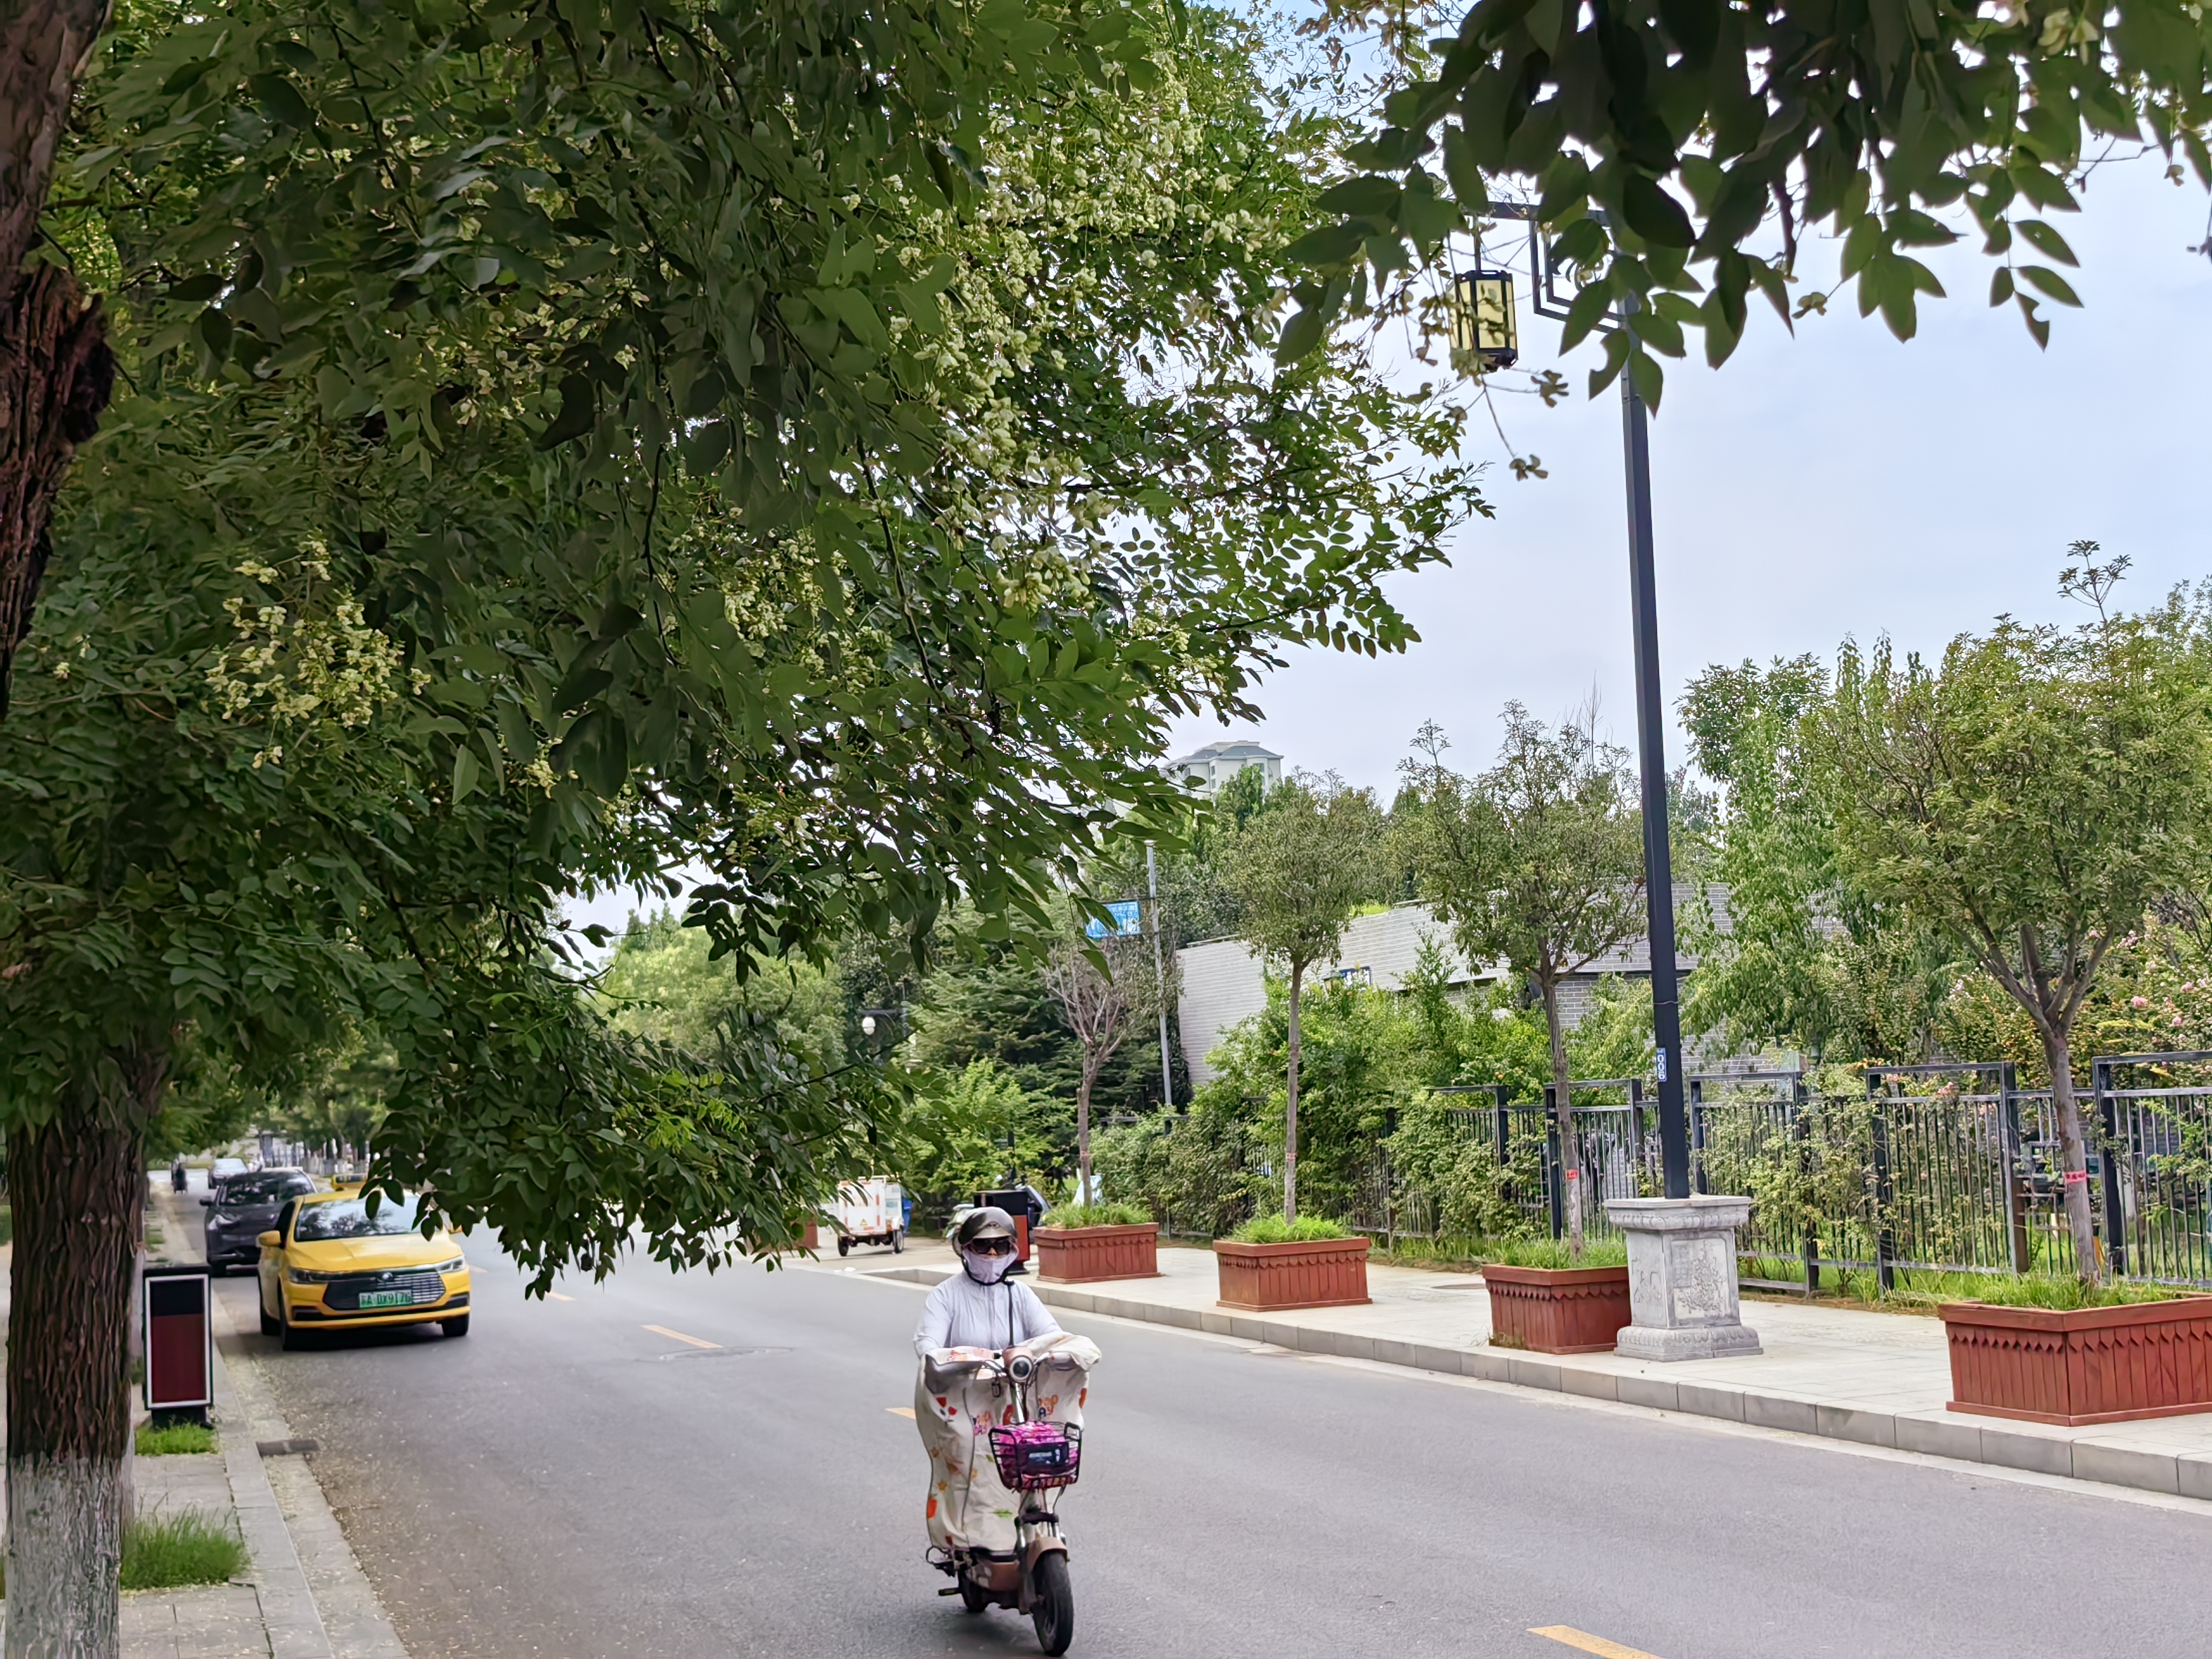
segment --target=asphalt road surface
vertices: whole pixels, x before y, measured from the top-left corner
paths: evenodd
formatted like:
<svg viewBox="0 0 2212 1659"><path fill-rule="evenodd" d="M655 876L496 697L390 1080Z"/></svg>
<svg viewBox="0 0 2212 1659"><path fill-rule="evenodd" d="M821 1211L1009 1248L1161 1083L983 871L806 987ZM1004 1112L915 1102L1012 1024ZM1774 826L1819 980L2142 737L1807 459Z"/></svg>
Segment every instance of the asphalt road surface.
<svg viewBox="0 0 2212 1659"><path fill-rule="evenodd" d="M1824 1446L1097 1319L1067 1318L1105 1351L1093 1381L1084 1483L1060 1503L1073 1550L1078 1655L1097 1659L1563 1659L1577 1650L1533 1628L1586 1632L1613 1659L1929 1659L2181 1656L2212 1651L2212 1510L2165 1508L1966 1468L1856 1455ZM295 1434L321 1443L313 1467L411 1654L428 1656L787 1656L799 1659L902 1659L1036 1652L1030 1621L1003 1611L967 1617L922 1562L926 1461L908 1418L921 1289L823 1269L676 1275L635 1262L605 1285L564 1282L560 1300L525 1302L520 1275L480 1238L471 1335L356 1334L293 1354L255 1336ZM234 1278L222 1291L250 1328L253 1284Z"/></svg>

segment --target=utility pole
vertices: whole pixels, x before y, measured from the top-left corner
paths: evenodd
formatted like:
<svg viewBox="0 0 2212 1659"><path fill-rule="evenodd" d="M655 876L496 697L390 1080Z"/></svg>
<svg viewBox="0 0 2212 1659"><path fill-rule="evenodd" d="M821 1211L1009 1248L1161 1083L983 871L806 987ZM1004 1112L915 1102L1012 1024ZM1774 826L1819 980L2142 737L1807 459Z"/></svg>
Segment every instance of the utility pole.
<svg viewBox="0 0 2212 1659"><path fill-rule="evenodd" d="M1146 848L1152 946L1155 963L1160 1058L1164 1109L1171 1115L1175 1106L1169 1021L1160 925L1156 845L1148 840Z"/></svg>

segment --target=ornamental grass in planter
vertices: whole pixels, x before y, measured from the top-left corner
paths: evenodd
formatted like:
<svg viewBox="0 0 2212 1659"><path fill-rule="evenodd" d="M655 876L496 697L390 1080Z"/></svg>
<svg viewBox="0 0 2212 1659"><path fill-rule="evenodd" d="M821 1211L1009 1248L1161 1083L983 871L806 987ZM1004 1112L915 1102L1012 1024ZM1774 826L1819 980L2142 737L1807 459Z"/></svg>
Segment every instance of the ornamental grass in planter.
<svg viewBox="0 0 2212 1659"><path fill-rule="evenodd" d="M1138 1205L1115 1203L1061 1206L1033 1234L1040 1279L1060 1283L1079 1283L1160 1276L1157 1258L1158 1226Z"/></svg>
<svg viewBox="0 0 2212 1659"><path fill-rule="evenodd" d="M2017 1282L2007 1286L2024 1306L1980 1301L1943 1304L1938 1310L1946 1326L1954 1382L1953 1411L2075 1425L2212 1411L2212 1296L2178 1295L2140 1286L2112 1286L2085 1294L2074 1281Z"/></svg>
<svg viewBox="0 0 2212 1659"><path fill-rule="evenodd" d="M1336 1223L1306 1217L1287 1225L1278 1214L1248 1223L1229 1238L1214 1241L1219 1284L1219 1306L1255 1312L1367 1304L1366 1263L1370 1241L1352 1236Z"/></svg>

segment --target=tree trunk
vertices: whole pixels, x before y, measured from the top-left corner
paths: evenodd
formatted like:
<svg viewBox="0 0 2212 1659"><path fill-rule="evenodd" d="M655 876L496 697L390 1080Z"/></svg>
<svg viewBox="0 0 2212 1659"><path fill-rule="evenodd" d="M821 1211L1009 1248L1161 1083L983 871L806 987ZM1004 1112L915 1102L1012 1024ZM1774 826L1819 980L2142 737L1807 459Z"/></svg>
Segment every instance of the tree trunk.
<svg viewBox="0 0 2212 1659"><path fill-rule="evenodd" d="M2103 1262L2094 1231L2086 1158L2088 1130L2081 1120L2070 1068L2070 1033L2051 1025L2042 1031L2051 1085L2053 1115L2057 1122L2061 1140L2064 1212L2074 1245L2079 1274L2087 1284L2099 1284L2103 1279Z"/></svg>
<svg viewBox="0 0 2212 1659"><path fill-rule="evenodd" d="M8 1136L8 1169L15 1233L7 1366L7 1475L6 1653L9 1659L112 1659L118 1652L122 1514L121 1467L128 1436L128 1330L145 1191L138 1115L76 1109L38 1132L18 1128Z"/></svg>
<svg viewBox="0 0 2212 1659"><path fill-rule="evenodd" d="M0 716L4 716L13 654L27 635L45 562L52 503L76 447L92 435L110 393L114 368L98 301L85 304L73 275L55 264L23 268L34 240L75 91L108 18L108 0L0 0Z"/></svg>
<svg viewBox="0 0 2212 1659"><path fill-rule="evenodd" d="M1294 961L1291 965L1288 1009L1285 1134L1284 1177L1284 1218L1287 1225L1297 1219L1297 1107L1301 1045L1300 1006L1304 964Z"/></svg>
<svg viewBox="0 0 2212 1659"><path fill-rule="evenodd" d="M1559 1009L1558 985L1549 980L1540 982L1547 1023L1555 1119L1559 1131L1570 1260L1579 1264L1584 1251L1584 1210L1578 1139L1571 1100L1571 1073Z"/></svg>
<svg viewBox="0 0 2212 1659"><path fill-rule="evenodd" d="M76 446L94 435L112 389L114 365L98 299L85 303L73 276L58 267L45 265L15 278L0 312L0 717L5 714L14 654L29 634L36 597L49 554L48 532L53 504Z"/></svg>
<svg viewBox="0 0 2212 1659"><path fill-rule="evenodd" d="M1096 1076L1102 1062L1087 1051L1079 1087L1078 1108L1079 1204L1091 1203L1091 1100Z"/></svg>

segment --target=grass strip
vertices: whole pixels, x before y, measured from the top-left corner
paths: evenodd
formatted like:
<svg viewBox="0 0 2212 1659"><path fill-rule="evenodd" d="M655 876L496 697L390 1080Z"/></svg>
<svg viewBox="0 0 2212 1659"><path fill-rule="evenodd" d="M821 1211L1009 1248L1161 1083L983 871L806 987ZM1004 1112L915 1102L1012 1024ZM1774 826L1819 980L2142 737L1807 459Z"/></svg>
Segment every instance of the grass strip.
<svg viewBox="0 0 2212 1659"><path fill-rule="evenodd" d="M126 1528L123 1545L120 1581L125 1590L148 1590L224 1583L245 1571L250 1557L241 1539L233 1525L196 1509L143 1516Z"/></svg>
<svg viewBox="0 0 2212 1659"><path fill-rule="evenodd" d="M149 1423L141 1425L136 1431L135 1449L139 1456L154 1456L212 1452L216 1449L212 1430L205 1425L178 1423L158 1426Z"/></svg>

